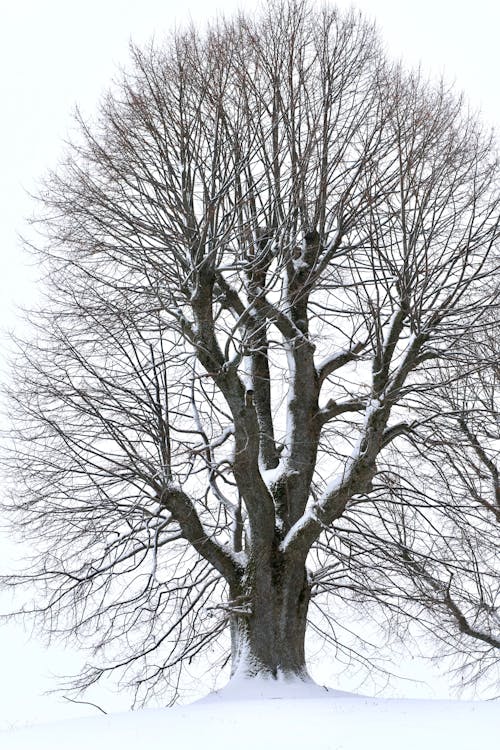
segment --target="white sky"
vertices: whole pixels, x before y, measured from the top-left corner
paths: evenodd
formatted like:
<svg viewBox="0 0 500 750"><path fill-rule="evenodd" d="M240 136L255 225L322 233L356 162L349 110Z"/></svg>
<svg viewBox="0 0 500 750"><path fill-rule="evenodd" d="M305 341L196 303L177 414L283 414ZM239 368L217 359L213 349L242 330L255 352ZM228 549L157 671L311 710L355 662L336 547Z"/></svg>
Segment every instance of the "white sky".
<svg viewBox="0 0 500 750"><path fill-rule="evenodd" d="M88 0L79 2L64 0L0 0L0 327L7 329L16 324L15 305L28 301L36 293L31 281L34 273L23 264L17 237L33 207L27 191L36 190L36 181L57 159L62 141L71 125L71 111L76 103L89 113L120 63L126 63L129 38L140 42L167 30L187 17L201 21L221 10L230 11L238 7L253 9L258 3L233 0L185 0L181 8L168 0ZM481 109L486 122L500 125L499 64L500 4L495 0L477 0L465 3L458 0L359 0L352 4L377 20L389 53L436 75L442 74L467 94L472 105ZM49 673L70 671L79 660L73 655L43 650L37 641L18 628L0 626L0 727L85 713L85 708L77 709L58 698L38 696L53 685ZM126 710L127 702L107 694L103 699L109 710ZM13 553L6 543L0 553L0 571ZM447 687L439 684L433 695L444 696ZM3 334L0 338L0 370L4 351ZM336 4L346 8L352 3L341 0Z"/></svg>

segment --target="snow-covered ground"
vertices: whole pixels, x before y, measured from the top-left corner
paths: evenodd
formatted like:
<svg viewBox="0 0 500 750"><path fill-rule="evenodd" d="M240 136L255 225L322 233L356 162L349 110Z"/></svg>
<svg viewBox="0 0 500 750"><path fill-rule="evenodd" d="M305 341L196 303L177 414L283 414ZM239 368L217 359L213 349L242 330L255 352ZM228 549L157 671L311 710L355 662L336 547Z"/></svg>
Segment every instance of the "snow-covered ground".
<svg viewBox="0 0 500 750"><path fill-rule="evenodd" d="M141 750L145 748L180 748L186 750L222 750L233 748L237 750L310 750L449 750L469 750L496 746L500 732L500 702L434 701L372 698L310 685L289 685L282 683L255 682L234 684L189 706L141 711L61 722L0 733L0 750Z"/></svg>

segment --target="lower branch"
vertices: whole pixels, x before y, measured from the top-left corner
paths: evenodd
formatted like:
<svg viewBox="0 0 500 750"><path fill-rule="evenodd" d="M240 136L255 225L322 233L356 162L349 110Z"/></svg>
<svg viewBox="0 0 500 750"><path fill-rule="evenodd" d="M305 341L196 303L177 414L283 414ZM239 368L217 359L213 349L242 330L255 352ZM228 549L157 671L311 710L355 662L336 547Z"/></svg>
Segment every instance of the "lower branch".
<svg viewBox="0 0 500 750"><path fill-rule="evenodd" d="M230 584L236 581L241 572L234 556L231 555L230 551L208 536L202 524L191 499L181 490L172 484L162 490L159 500L160 504L168 510L180 525L183 536L205 560L211 564Z"/></svg>

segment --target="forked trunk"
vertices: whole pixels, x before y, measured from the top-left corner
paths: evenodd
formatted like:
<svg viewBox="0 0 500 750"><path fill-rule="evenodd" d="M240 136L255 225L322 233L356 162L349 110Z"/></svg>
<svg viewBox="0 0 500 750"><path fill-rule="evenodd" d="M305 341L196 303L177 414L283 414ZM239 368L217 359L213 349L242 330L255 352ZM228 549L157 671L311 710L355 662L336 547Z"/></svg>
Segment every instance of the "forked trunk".
<svg viewBox="0 0 500 750"><path fill-rule="evenodd" d="M305 634L310 588L304 564L287 564L281 555L275 553L267 563L261 560L251 566L240 588L233 593L233 610L231 627L232 649L232 676L251 678L259 677L309 680L305 660Z"/></svg>

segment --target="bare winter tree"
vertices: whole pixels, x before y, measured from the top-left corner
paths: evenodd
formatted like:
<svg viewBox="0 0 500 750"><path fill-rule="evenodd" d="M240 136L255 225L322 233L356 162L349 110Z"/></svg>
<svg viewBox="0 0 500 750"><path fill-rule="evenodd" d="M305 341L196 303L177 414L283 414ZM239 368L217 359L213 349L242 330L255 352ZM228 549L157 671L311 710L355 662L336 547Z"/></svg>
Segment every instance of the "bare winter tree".
<svg viewBox="0 0 500 750"><path fill-rule="evenodd" d="M405 442L424 419L423 393L432 398L432 372L473 338L492 305L491 281L500 231L497 159L489 136L445 85L432 85L384 60L374 29L359 16L294 2L273 4L256 20L244 17L174 34L163 46L133 51L133 66L104 100L95 123L79 121L79 135L42 193L41 241L35 251L47 272L45 307L31 316L37 333L21 346L11 398L16 428L10 461L15 522L37 546L32 568L7 582L39 581L45 598L32 609L53 629L88 638L109 659L90 666L80 683L87 686L111 669L131 669L137 684L154 685L230 631L232 674L307 678L304 643L310 601L333 598L323 616L335 611L335 597L357 602L374 597L391 615L425 599L402 590L410 569L426 568L442 538L440 527L422 521L416 503L418 463L407 461ZM459 564L466 540L474 540L474 517L456 516L461 544L449 546ZM448 496L433 493L433 506L438 515ZM412 549L412 534L427 546ZM442 606L429 595L426 608Z"/></svg>

